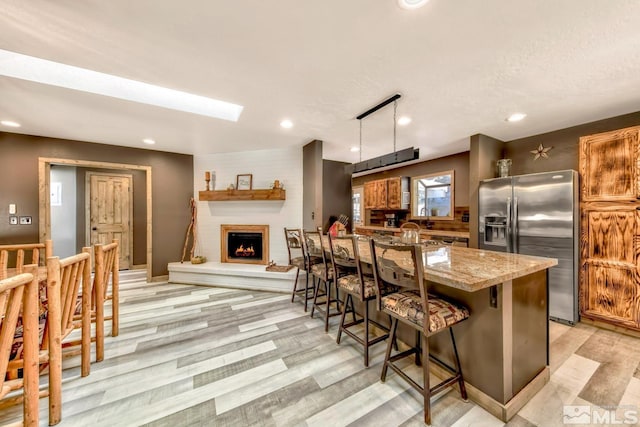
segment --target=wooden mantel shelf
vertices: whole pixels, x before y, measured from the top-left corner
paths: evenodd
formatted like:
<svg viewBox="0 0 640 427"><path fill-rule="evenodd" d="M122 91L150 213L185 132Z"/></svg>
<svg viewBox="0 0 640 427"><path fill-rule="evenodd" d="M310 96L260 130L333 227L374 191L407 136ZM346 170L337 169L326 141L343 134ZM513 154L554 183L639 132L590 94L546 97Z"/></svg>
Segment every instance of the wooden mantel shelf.
<svg viewBox="0 0 640 427"><path fill-rule="evenodd" d="M199 191L199 201L250 201L269 200L273 201L278 200L286 200L286 191L279 188L277 189L238 190L227 190L205 191Z"/></svg>

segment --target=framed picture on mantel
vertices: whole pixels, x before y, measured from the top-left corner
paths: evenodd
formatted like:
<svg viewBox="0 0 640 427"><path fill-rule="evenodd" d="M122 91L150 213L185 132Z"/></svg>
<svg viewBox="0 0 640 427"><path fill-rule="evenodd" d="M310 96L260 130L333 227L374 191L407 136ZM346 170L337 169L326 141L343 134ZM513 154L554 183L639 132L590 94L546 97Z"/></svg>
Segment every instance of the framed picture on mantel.
<svg viewBox="0 0 640 427"><path fill-rule="evenodd" d="M238 174L237 177L236 189L239 190L251 190L252 188L252 174Z"/></svg>

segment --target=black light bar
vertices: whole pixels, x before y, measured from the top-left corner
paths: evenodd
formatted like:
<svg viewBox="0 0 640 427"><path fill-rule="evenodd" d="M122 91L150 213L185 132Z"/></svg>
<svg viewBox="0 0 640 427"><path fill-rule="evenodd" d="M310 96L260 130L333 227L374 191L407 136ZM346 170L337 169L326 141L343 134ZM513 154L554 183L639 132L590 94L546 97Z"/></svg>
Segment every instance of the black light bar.
<svg viewBox="0 0 640 427"><path fill-rule="evenodd" d="M396 94L385 100L373 107L356 117L356 119L361 120L371 114L375 112L389 104L395 101L401 97L401 94Z"/></svg>
<svg viewBox="0 0 640 427"><path fill-rule="evenodd" d="M352 169L350 173L356 173L378 168L392 165L418 159L419 157L419 149L411 147L374 158L350 165Z"/></svg>

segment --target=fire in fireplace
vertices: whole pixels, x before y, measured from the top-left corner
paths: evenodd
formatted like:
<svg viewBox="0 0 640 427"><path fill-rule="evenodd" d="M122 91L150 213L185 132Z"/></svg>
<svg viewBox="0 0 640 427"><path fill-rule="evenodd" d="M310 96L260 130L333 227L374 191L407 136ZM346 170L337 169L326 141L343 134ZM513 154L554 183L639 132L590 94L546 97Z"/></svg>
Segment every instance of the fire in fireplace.
<svg viewBox="0 0 640 427"><path fill-rule="evenodd" d="M262 259L262 233L244 232L229 232L227 239L229 257L233 258Z"/></svg>
<svg viewBox="0 0 640 427"><path fill-rule="evenodd" d="M241 225L221 224L221 262L253 264L262 264L267 265L269 261L269 225Z"/></svg>

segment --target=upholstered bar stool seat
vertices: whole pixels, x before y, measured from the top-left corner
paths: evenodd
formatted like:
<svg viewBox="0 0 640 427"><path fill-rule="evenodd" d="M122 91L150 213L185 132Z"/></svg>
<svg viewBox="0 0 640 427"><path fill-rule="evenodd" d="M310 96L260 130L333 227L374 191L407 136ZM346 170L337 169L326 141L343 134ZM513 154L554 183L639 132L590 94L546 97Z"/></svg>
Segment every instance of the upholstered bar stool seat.
<svg viewBox="0 0 640 427"><path fill-rule="evenodd" d="M301 270L306 270L306 262L304 258L302 257L294 257L296 258L292 258L289 264L300 269Z"/></svg>
<svg viewBox="0 0 640 427"><path fill-rule="evenodd" d="M395 293L382 297L381 300L383 310L393 313L394 316L419 326L423 326L425 312L423 310L421 298L419 292L413 291L404 291ZM429 333L433 334L468 318L469 314L468 308L460 306L429 293L428 299L429 311Z"/></svg>
<svg viewBox="0 0 640 427"><path fill-rule="evenodd" d="M325 282L333 280L334 275L330 263L329 266L329 270L325 269L324 264L316 264L311 266L311 271L314 276L316 276Z"/></svg>

